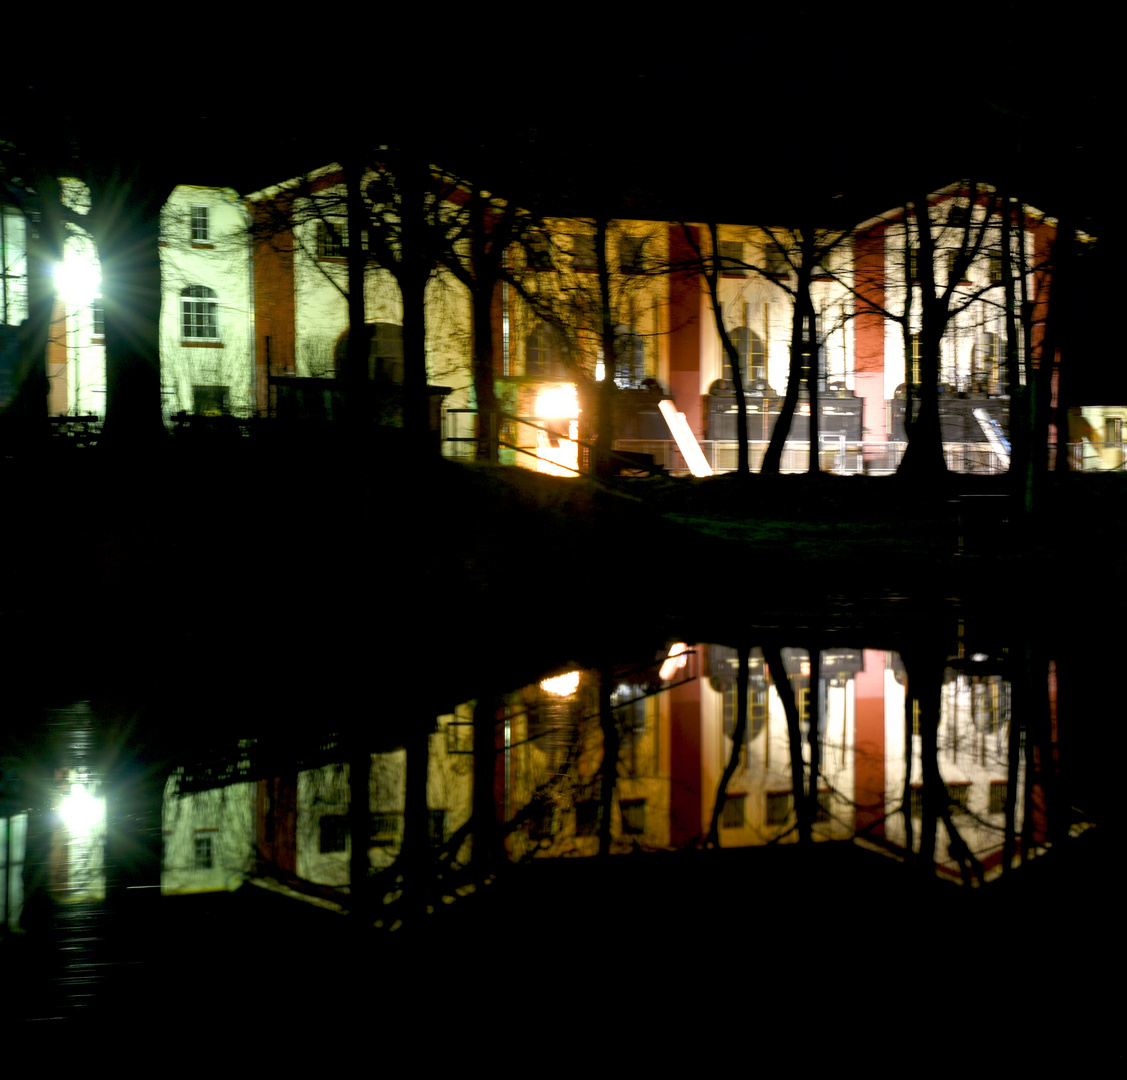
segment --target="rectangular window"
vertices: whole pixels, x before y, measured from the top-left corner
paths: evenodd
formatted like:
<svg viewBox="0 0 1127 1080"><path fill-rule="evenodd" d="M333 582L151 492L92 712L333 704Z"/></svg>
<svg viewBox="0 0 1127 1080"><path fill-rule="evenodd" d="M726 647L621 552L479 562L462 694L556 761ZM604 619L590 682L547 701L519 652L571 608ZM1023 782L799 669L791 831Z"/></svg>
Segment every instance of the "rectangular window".
<svg viewBox="0 0 1127 1080"><path fill-rule="evenodd" d="M907 256L908 260L908 277L910 281L917 281L919 278L919 246L912 244L908 250Z"/></svg>
<svg viewBox="0 0 1127 1080"><path fill-rule="evenodd" d="M1105 419L1104 443L1114 444L1118 445L1123 441L1122 430L1122 418L1108 418Z"/></svg>
<svg viewBox="0 0 1127 1080"><path fill-rule="evenodd" d="M620 271L624 274L639 274L645 271L644 255L645 238L622 235L619 241L619 253Z"/></svg>
<svg viewBox="0 0 1127 1080"><path fill-rule="evenodd" d="M191 286L182 291L181 313L182 317L182 338L187 341L216 341L218 337L218 306L215 291L203 286Z"/></svg>
<svg viewBox="0 0 1127 1080"><path fill-rule="evenodd" d="M918 387L921 383L921 346L919 334L912 334L910 339L911 347L910 369L909 380L912 385Z"/></svg>
<svg viewBox="0 0 1127 1080"><path fill-rule="evenodd" d="M228 388L224 386L194 386L193 391L193 410L196 416L219 416L226 415L229 410L228 405Z"/></svg>
<svg viewBox="0 0 1127 1080"><path fill-rule="evenodd" d="M990 252L988 255L988 274L990 283L995 284L1001 283L1003 279L1002 272L1002 252Z"/></svg>
<svg viewBox="0 0 1127 1080"><path fill-rule="evenodd" d="M93 300L91 306L93 333L94 338L104 338L105 333L104 316L104 302L102 298L98 297Z"/></svg>
<svg viewBox="0 0 1127 1080"><path fill-rule="evenodd" d="M768 825L776 826L785 824L791 814L792 795L790 791L766 792L766 821Z"/></svg>
<svg viewBox="0 0 1127 1080"><path fill-rule="evenodd" d="M747 798L745 794L726 796L723 807L721 824L723 828L740 828L746 826L746 806Z"/></svg>
<svg viewBox="0 0 1127 1080"><path fill-rule="evenodd" d="M526 267L531 270L551 270L553 266L550 244L546 237L534 237L525 244Z"/></svg>
<svg viewBox="0 0 1127 1080"><path fill-rule="evenodd" d="M620 800L623 833L629 835L639 835L645 833L646 821L646 801L642 799Z"/></svg>
<svg viewBox="0 0 1127 1080"><path fill-rule="evenodd" d="M402 814L391 812L377 812L372 814L372 829L371 846L377 847L384 846L393 846L399 843L401 831Z"/></svg>
<svg viewBox="0 0 1127 1080"><path fill-rule="evenodd" d="M969 782L961 781L951 782L946 785L948 801L952 809L956 809L965 811L967 809L970 786Z"/></svg>
<svg viewBox="0 0 1127 1080"><path fill-rule="evenodd" d="M442 845L447 841L448 837L447 829L448 813L445 809L428 810L428 836L432 845Z"/></svg>
<svg viewBox="0 0 1127 1080"><path fill-rule="evenodd" d="M1006 781L1002 780L993 780L990 785L989 808L989 814L999 814L1004 812L1006 799L1008 792L1008 785Z"/></svg>
<svg viewBox="0 0 1127 1080"><path fill-rule="evenodd" d="M209 222L209 211L207 207L193 206L190 211L190 238L192 243L206 243L210 241Z"/></svg>
<svg viewBox="0 0 1127 1080"><path fill-rule="evenodd" d="M213 841L210 835L198 836L194 837L194 870L209 870L213 868Z"/></svg>
<svg viewBox="0 0 1127 1080"><path fill-rule="evenodd" d="M316 229L316 253L319 258L338 258L345 257L346 253L347 233L346 222L334 222L318 221Z"/></svg>
<svg viewBox="0 0 1127 1080"><path fill-rule="evenodd" d="M765 251L765 270L768 275L778 277L787 276L791 270L785 254L780 244L776 243L769 243Z"/></svg>
<svg viewBox="0 0 1127 1080"><path fill-rule="evenodd" d="M744 258L744 244L739 241L719 241L720 269L726 274L732 274L743 276L747 273L743 268Z"/></svg>
<svg viewBox="0 0 1127 1080"><path fill-rule="evenodd" d="M323 815L319 821L320 838L319 849L321 853L333 853L346 851L349 831L347 815Z"/></svg>
<svg viewBox="0 0 1127 1080"><path fill-rule="evenodd" d="M588 234L576 234L571 237L573 268L578 271L593 271L597 269L597 261L595 247L595 236Z"/></svg>
<svg viewBox="0 0 1127 1080"><path fill-rule="evenodd" d="M968 280L969 268L964 267L960 273L959 266L960 252L949 252L947 256L947 265L948 279L962 282Z"/></svg>

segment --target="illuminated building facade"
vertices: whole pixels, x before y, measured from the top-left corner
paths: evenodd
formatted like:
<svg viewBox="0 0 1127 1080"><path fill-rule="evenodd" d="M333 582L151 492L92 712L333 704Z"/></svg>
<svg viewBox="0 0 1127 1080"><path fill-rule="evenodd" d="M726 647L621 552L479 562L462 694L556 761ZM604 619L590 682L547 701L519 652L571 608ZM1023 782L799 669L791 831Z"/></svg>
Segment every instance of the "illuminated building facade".
<svg viewBox="0 0 1127 1080"><path fill-rule="evenodd" d="M735 404L732 375L694 259L710 258L708 229L659 221L618 220L600 230L592 219L548 219L510 248L506 266L516 282L497 287L490 321L503 460L565 475L586 469L599 383L606 371L599 268L608 270L609 321L615 341L616 445L679 470L687 465L683 440L702 444L709 468L724 470L735 465ZM297 193L291 183L240 200L230 189L178 186L169 200L162 223L162 383L165 418L179 414L324 415L347 343L347 232L339 170L330 166ZM903 441L908 392L919 380L919 301L901 324L918 247L900 209L866 220L849 234L825 234L831 249L813 273L809 290L816 318L820 429L827 466L846 471L893 468ZM987 428L1007 426L1008 406L1000 227L986 218L987 188L972 202L957 184L932 196L935 282L942 288L965 237L979 246L952 289L952 315L941 344L941 425L953 468L1003 469L1006 455ZM725 224L719 228L719 300L745 384L752 469L760 461L786 388L790 361L797 236L786 231ZM99 416L104 412L105 370L97 265L90 239L74 234L56 278L58 299L48 358L49 413ZM437 269L426 290L427 381L442 388L445 453L471 455L478 423L470 361L472 343L469 293L449 271ZM394 393L403 376L402 301L393 275L370 259L365 271L365 308L370 331L369 377ZM3 374L13 372L17 328L26 314L27 276L24 216L9 205L3 213ZM1024 265L1034 350L1040 345L1054 223L1031 210L1012 242L1013 267ZM1111 468L1122 458L1124 409L1091 406L1071 417L1070 434L1077 466ZM809 405L803 396L792 427L793 468L804 467ZM69 182L66 197L80 207L81 187Z"/></svg>
<svg viewBox="0 0 1127 1080"><path fill-rule="evenodd" d="M212 415L249 412L254 399L252 349L254 311L246 212L232 189L180 186L173 191L162 214L160 249L162 278L161 343L162 408L166 419L181 413ZM105 411L105 361L100 276L94 243L87 235L73 231L65 245L63 262L56 273L56 311L48 348L49 412L52 416L102 416ZM81 210L85 190L74 181L64 184L64 198Z"/></svg>

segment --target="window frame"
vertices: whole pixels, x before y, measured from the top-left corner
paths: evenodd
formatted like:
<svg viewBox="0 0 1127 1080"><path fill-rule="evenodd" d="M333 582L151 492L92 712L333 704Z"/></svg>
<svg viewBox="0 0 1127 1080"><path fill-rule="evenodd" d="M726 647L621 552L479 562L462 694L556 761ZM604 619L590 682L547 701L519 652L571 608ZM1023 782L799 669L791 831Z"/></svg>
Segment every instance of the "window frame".
<svg viewBox="0 0 1127 1080"><path fill-rule="evenodd" d="M207 286L196 284L187 286L181 290L180 325L182 343L190 345L208 345L217 346L221 344L219 315L219 299L216 291ZM198 333L199 328L211 328L212 333Z"/></svg>
<svg viewBox="0 0 1127 1080"><path fill-rule="evenodd" d="M315 253L317 258L333 260L347 258L347 221L326 220L317 220L315 231Z"/></svg>
<svg viewBox="0 0 1127 1080"><path fill-rule="evenodd" d="M189 239L193 246L212 247L212 240L210 224L210 208L206 206L194 205L189 208Z"/></svg>

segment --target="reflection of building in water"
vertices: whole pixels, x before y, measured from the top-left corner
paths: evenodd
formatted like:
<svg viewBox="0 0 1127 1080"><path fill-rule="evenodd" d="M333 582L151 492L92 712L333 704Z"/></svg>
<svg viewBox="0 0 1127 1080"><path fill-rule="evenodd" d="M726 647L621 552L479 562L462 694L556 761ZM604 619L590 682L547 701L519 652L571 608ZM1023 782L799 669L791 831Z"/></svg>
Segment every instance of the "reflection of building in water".
<svg viewBox="0 0 1127 1080"><path fill-rule="evenodd" d="M809 784L811 724L819 701L817 809L811 826L814 839L843 838L856 834L903 851L907 842L905 811L912 822L912 850L920 851L923 798L923 762L918 708L911 708L913 731L907 736L905 671L896 654L873 650L823 650L818 685L812 687L809 654L798 650L781 650L798 709L805 784ZM988 872L1000 861L1008 801L1013 815L1012 830L1021 833L1025 768L1019 760L1010 768L1010 687L984 657L949 669L944 683L937 739L939 771L953 828ZM797 839L790 735L781 700L757 649L753 651L749 673L747 732L736 752L738 764L729 782L720 818L720 842L727 847ZM736 655L734 649L709 647L706 678L701 685L700 726L701 817L706 824L711 818L721 775L729 761L736 724ZM951 836L940 824L935 857L940 866L954 867L948 853Z"/></svg>
<svg viewBox="0 0 1127 1080"><path fill-rule="evenodd" d="M946 670L936 743L939 776L945 790L951 824L989 874L1000 863L1008 805L1013 816L1012 829L1020 836L1024 819L1025 763L1020 757L1011 763L1010 755L1019 745L1011 739L1011 685L992 669L984 656L979 660L962 661ZM891 653L884 677L886 727L884 840L900 848L908 846L904 808L912 823L912 849L918 852L924 809L923 738L918 707L906 707L907 677L899 658ZM947 853L951 839L945 827L940 825L936 859L941 865L950 863ZM1037 828L1031 836L1036 843L1044 840L1044 829ZM908 724L912 726L908 758ZM910 775L904 775L910 760Z"/></svg>
<svg viewBox="0 0 1127 1080"><path fill-rule="evenodd" d="M161 888L164 894L215 891L237 887L254 867L253 835L255 784L241 783L179 795L179 774L174 774L167 782L163 804Z"/></svg>
<svg viewBox="0 0 1127 1080"><path fill-rule="evenodd" d="M737 765L728 783L719 823L721 845L738 846L795 838L796 813L791 762L791 737L781 699L758 649L750 657L746 732L738 747L732 746L737 724L737 651L721 646L708 647L708 678L701 688L701 820L711 821L721 776L735 751ZM815 734L820 768L813 833L819 839L848 837L852 832L851 814L846 813L853 784L854 715L851 688L853 675L860 669L861 655L857 650L827 650L822 653L820 678L812 685L810 659L805 651L786 649L781 652L798 711L802 758L808 769L812 757L811 736ZM821 715L820 727L811 729L814 716Z"/></svg>
<svg viewBox="0 0 1127 1080"><path fill-rule="evenodd" d="M792 729L775 679L759 649L750 650L746 728L738 739L737 658L735 649L705 645L683 655L675 645L669 657L644 667L600 672L573 670L506 696L495 715L494 809L510 859L663 849L700 843L709 833L722 780L730 769L717 819L718 842L725 847L799 841L804 826L813 840L844 840L856 836L894 851L922 851L924 747L917 710L906 706L906 675L896 653L840 648L822 650L814 664L805 649L779 650L798 720ZM345 764L331 762L262 781L176 797L171 783L165 810L165 892L228 888L251 870L328 889L347 888L350 870L349 774ZM989 874L999 864L1005 835L1020 836L1026 815L1025 765L1010 760L1018 743L1011 734L1010 689L996 661L979 656L951 662L944 681L936 741L941 797L933 856L940 869L957 870L949 853L955 833ZM474 767L473 702L438 720L429 738L425 828L432 848L465 862L470 856ZM394 865L412 824L405 820L411 762L401 748L371 755L369 864L375 872ZM1045 832L1035 821L1025 840L1039 844ZM809 777L816 758L818 776L812 792ZM796 772L805 788L796 800Z"/></svg>
<svg viewBox="0 0 1127 1080"><path fill-rule="evenodd" d="M178 794L177 775L170 779L164 799L164 861L161 886L164 893L232 889L253 873L334 889L348 887L351 844L348 764L332 762L264 780ZM470 707L459 707L456 713L440 717L429 737L426 805L428 838L435 848L448 843L470 818L472 782ZM404 838L407 756L403 749L371 754L369 862L374 871L387 868L397 859Z"/></svg>

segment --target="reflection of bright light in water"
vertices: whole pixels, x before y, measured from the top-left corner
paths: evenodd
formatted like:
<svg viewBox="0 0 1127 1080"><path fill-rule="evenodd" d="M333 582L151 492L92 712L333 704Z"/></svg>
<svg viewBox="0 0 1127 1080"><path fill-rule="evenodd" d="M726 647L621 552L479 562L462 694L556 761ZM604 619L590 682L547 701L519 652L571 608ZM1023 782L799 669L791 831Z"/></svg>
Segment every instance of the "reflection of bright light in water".
<svg viewBox="0 0 1127 1080"><path fill-rule="evenodd" d="M64 798L59 812L62 820L72 835L76 837L90 835L96 832L103 822L105 810L104 800L93 796L84 785L76 783L71 786L71 793Z"/></svg>
<svg viewBox="0 0 1127 1080"><path fill-rule="evenodd" d="M578 417L579 411L577 393L573 384L562 384L544 388L537 394L535 411L538 417L552 419L570 419Z"/></svg>
<svg viewBox="0 0 1127 1080"><path fill-rule="evenodd" d="M605 377L605 366L602 360L596 362L595 380L599 382L603 381Z"/></svg>
<svg viewBox="0 0 1127 1080"><path fill-rule="evenodd" d="M984 653L979 652L974 654L973 654L971 658L973 662L979 663L983 663L989 659L988 655Z"/></svg>
<svg viewBox="0 0 1127 1080"><path fill-rule="evenodd" d="M667 657L659 670L659 676L663 682L673 678L677 673L685 668L687 661L688 646L684 643L679 642L671 646Z"/></svg>
<svg viewBox="0 0 1127 1080"><path fill-rule="evenodd" d="M810 660L808 659L800 661L800 675L803 677L809 677L810 673Z"/></svg>
<svg viewBox="0 0 1127 1080"><path fill-rule="evenodd" d="M578 687L580 672L576 670L561 675L545 679L540 682L540 689L546 693L563 697L573 695Z"/></svg>
<svg viewBox="0 0 1127 1080"><path fill-rule="evenodd" d="M87 306L101 291L101 281L100 270L92 257L86 257L81 254L70 251L62 263L55 266L54 274L56 289L69 303L77 307Z"/></svg>

